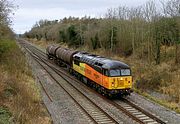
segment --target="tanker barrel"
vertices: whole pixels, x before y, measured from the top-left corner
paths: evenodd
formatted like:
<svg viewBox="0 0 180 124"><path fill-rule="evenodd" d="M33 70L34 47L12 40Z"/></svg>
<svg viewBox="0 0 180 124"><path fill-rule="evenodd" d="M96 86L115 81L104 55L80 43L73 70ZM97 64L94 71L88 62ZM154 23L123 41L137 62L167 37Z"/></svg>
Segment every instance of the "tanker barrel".
<svg viewBox="0 0 180 124"><path fill-rule="evenodd" d="M47 53L51 54L51 55L55 56L55 54L56 50L60 48L60 46L54 45L50 45L52 46L48 46L47 49Z"/></svg>
<svg viewBox="0 0 180 124"><path fill-rule="evenodd" d="M59 48L56 52L56 57L71 65L72 63L72 59L74 54L78 52L79 51L72 50L65 48L61 48L63 47Z"/></svg>
<svg viewBox="0 0 180 124"><path fill-rule="evenodd" d="M49 45L46 49L46 53L50 54L49 53L50 49L55 45Z"/></svg>

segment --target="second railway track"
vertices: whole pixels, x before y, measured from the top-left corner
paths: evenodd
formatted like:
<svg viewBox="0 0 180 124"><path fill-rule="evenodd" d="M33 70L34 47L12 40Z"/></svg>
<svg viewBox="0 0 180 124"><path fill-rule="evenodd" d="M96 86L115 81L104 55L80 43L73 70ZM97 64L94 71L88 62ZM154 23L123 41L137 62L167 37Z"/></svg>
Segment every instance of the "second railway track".
<svg viewBox="0 0 180 124"><path fill-rule="evenodd" d="M122 123L119 121L117 121L101 108L87 96L78 88L73 84L69 81L70 79L75 81L79 83L81 81L79 81L65 72L61 69L57 69L55 65L48 61L47 60L45 53L33 46L29 44L24 42L23 44L21 41L21 44L29 50L27 50L31 55L35 57L36 61L43 66L42 63L49 67L50 68L60 76L73 88L72 91L68 91L66 86L61 86L61 84L52 76L54 75L48 74L56 81L54 82L58 83L72 98L77 103L75 104L79 104L80 108L91 118L92 122L97 123ZM167 123L163 121L156 116L146 111L134 104L125 99L120 101L112 101L101 95L97 93L96 93L98 97L100 97L106 102L110 104L116 108L124 113L132 119L138 123L145 124L154 124L158 123L165 124ZM93 92L95 91L83 85L82 86L82 87L86 88L90 91ZM42 67L49 73L47 67ZM74 93L78 91L79 96L76 94ZM86 103L82 102L85 101L86 101ZM75 94L70 94L73 93ZM82 98L83 96L83 100Z"/></svg>

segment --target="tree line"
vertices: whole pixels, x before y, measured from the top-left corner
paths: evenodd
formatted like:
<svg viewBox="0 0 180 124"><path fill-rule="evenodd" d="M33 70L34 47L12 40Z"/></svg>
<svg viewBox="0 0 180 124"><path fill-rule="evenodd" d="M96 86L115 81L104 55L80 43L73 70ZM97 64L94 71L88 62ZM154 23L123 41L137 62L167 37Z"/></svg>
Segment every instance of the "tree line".
<svg viewBox="0 0 180 124"><path fill-rule="evenodd" d="M151 0L146 3L138 7L134 7L120 6L116 8L109 8L103 18L93 18L85 16L86 17L80 18L70 17L59 20L55 20L51 21L47 20L41 20L34 25L30 31L25 33L23 37L31 38L35 38L38 40L45 39L46 41L50 41L62 42L66 43L70 46L75 47L82 47L82 46L93 50L98 49L104 49L112 53L115 53L127 57L131 55L139 57L141 59L147 59L149 63L154 62L159 65L163 57L167 58L166 51L167 48L173 46L175 47L173 56L175 63L179 63L179 53L178 47L180 43L180 0L173 0L161 1L158 4ZM163 45L165 49L161 50Z"/></svg>

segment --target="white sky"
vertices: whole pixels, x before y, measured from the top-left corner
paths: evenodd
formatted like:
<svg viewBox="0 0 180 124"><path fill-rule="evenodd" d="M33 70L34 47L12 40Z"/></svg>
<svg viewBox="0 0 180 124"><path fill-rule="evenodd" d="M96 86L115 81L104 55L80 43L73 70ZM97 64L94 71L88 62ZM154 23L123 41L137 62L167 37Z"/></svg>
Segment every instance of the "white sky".
<svg viewBox="0 0 180 124"><path fill-rule="evenodd" d="M12 2L20 8L15 11L15 15L13 17L13 23L12 27L15 32L16 33L20 34L31 29L31 28L35 23L36 22L40 20L40 19L59 20L65 17L73 16L78 17L82 17L86 15L88 16L95 17L99 17L105 14L108 8L115 7L117 7L121 5L130 6L136 6L144 4L147 0L8 0L10 1L14 1Z"/></svg>

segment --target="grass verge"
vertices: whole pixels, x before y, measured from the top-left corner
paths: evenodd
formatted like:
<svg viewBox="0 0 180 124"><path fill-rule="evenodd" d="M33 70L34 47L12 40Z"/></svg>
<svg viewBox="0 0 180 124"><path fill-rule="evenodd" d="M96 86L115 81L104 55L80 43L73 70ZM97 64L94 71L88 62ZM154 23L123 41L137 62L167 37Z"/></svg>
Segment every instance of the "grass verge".
<svg viewBox="0 0 180 124"><path fill-rule="evenodd" d="M2 124L3 123L10 123L10 121L15 122L13 123L18 123L35 124L33 123L42 124L49 124L52 122L51 121L47 112L43 104L42 100L40 96L40 92L33 78L32 77L32 73L27 63L24 55L16 44L16 42L12 40L9 40L5 39L0 41L0 94L0 120L3 120Z"/></svg>
<svg viewBox="0 0 180 124"><path fill-rule="evenodd" d="M145 92L140 91L136 89L134 89L135 92L145 97L150 100L163 106L170 109L170 110L177 111L175 112L180 113L180 108L178 104L178 103L170 101L158 99L155 97L154 97L151 95Z"/></svg>

